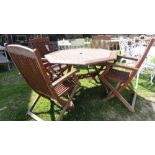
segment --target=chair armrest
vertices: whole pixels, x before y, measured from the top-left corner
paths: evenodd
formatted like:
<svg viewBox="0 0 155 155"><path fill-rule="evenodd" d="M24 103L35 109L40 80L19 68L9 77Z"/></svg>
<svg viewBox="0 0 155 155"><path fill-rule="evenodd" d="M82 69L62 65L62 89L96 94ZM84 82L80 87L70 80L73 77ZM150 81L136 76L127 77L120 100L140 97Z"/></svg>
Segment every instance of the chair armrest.
<svg viewBox="0 0 155 155"><path fill-rule="evenodd" d="M41 58L42 62L45 67L51 67L52 64L53 68L55 66L57 66L61 69L59 64L53 64L49 62L46 58Z"/></svg>
<svg viewBox="0 0 155 155"><path fill-rule="evenodd" d="M121 58L128 59L132 60L137 61L138 59L134 57L124 56L117 55L119 56L117 56L119 60Z"/></svg>
<svg viewBox="0 0 155 155"><path fill-rule="evenodd" d="M45 58L41 58L41 60L44 66L46 67L50 66L50 65L49 61Z"/></svg>
<svg viewBox="0 0 155 155"><path fill-rule="evenodd" d="M42 62L47 62L49 61L45 58L41 58Z"/></svg>
<svg viewBox="0 0 155 155"><path fill-rule="evenodd" d="M77 70L73 70L71 71L60 78L52 83L51 85L54 87L59 84L61 83L70 77L76 74L74 73L77 73Z"/></svg>
<svg viewBox="0 0 155 155"><path fill-rule="evenodd" d="M50 66L49 62L43 62L43 65L46 67L50 67Z"/></svg>
<svg viewBox="0 0 155 155"><path fill-rule="evenodd" d="M125 69L138 71L138 68L133 67L131 66L119 64L114 63L114 64L109 63L106 65L113 67L117 67Z"/></svg>
<svg viewBox="0 0 155 155"><path fill-rule="evenodd" d="M61 64L55 64L51 63L45 58L41 58L41 59L44 64L48 64L54 66L59 66L60 69Z"/></svg>

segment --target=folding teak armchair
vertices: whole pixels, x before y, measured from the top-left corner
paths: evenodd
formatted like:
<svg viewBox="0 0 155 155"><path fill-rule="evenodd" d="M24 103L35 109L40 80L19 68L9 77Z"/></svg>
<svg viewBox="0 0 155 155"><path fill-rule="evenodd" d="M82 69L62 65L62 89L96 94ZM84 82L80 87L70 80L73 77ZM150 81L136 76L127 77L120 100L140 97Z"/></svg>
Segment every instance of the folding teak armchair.
<svg viewBox="0 0 155 155"><path fill-rule="evenodd" d="M148 53L154 41L153 37L148 44L143 54L143 55L138 58L129 57L123 56L119 56L119 57L131 60L134 60L135 62L134 66L133 67L125 65L115 63L111 64L107 64L107 68L106 69L99 77L101 81L101 83L105 86L108 93L108 95L104 100L104 101L108 101L109 100L115 96L118 97L121 102L126 106L129 111L134 112L134 110L136 99L136 93L132 88L130 83L134 76L136 75ZM122 91L128 87L132 92L132 103L129 103L121 94ZM114 88L110 82L110 80L116 82L116 87ZM128 71L124 71L125 68ZM119 60L121 58L118 58L118 59Z"/></svg>
<svg viewBox="0 0 155 155"><path fill-rule="evenodd" d="M93 36L92 39L91 44L91 48L99 48L106 49L110 50L111 46L111 37L110 36L100 35L96 35L98 36Z"/></svg>
<svg viewBox="0 0 155 155"><path fill-rule="evenodd" d="M38 95L37 99L35 101L32 105L32 107L28 110L27 114L31 116L33 119L37 120L41 120L39 117L32 112L39 99L41 96L54 101L59 104L62 108L59 119L57 120L62 120L64 114L66 110L69 110L73 104L72 101L73 96L78 88L79 87L79 83L76 75L76 71L71 71L57 80L53 81L50 80L51 78L48 74L41 60L41 58L40 54L37 49L33 50L31 49L23 46L17 45L9 45L7 46L8 52L16 66L19 70L21 74L26 81L31 87ZM67 98L62 99L62 95L63 96L66 95L65 98L67 95ZM55 102L51 102L52 105Z"/></svg>
<svg viewBox="0 0 155 155"><path fill-rule="evenodd" d="M48 38L33 38L35 39L30 39L29 42L31 48L36 49L39 51L42 58L43 63L44 62L48 61L44 58L44 55L49 53L53 52L53 49ZM54 71L57 75L64 75L63 71L64 72L66 69L69 72L71 70L71 66L70 65L62 64L51 64L51 68L53 72Z"/></svg>

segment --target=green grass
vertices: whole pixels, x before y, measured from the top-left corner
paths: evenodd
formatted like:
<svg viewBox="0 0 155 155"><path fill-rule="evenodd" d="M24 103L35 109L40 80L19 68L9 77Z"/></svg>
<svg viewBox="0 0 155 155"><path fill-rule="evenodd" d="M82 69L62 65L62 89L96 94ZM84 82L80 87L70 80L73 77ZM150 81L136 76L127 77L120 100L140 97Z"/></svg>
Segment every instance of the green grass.
<svg viewBox="0 0 155 155"><path fill-rule="evenodd" d="M86 79L80 80L81 86L80 90L77 93L74 98L74 102L75 106L73 110L69 113L65 113L64 121L86 121L90 120L94 121L111 120L155 120L155 85L148 85L149 78L146 76L141 75L140 77L139 86L137 90L137 99L135 109L135 113L129 112L117 98L113 98L113 99L107 102L103 102L103 98L105 93L104 87L94 81L90 79ZM26 112L28 108L32 103L33 100L37 95L26 83L22 77L18 73L14 66L11 67L11 71L9 72L4 69L0 65L0 120L33 120L28 116L26 116ZM56 119L59 115L60 109L56 106L54 106L54 112L51 111L50 103L47 99L41 98L38 105L34 109L38 116L45 120L52 120ZM124 93L125 97L129 96L128 89ZM80 73L84 73L87 71L84 69L80 69ZM133 80L133 86L135 86L135 80Z"/></svg>

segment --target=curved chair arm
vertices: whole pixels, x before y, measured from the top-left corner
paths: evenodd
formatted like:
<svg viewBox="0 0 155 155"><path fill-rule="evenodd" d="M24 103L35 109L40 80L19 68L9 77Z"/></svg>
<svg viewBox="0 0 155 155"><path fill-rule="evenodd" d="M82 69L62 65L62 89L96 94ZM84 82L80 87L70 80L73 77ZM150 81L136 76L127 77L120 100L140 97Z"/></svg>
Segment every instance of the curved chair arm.
<svg viewBox="0 0 155 155"><path fill-rule="evenodd" d="M138 71L138 68L136 68L131 66L119 64L113 63L115 64L107 63L107 66L112 67L117 67L125 69Z"/></svg>
<svg viewBox="0 0 155 155"><path fill-rule="evenodd" d="M55 64L51 63L45 58L41 58L42 61L45 67L50 67L50 68L55 67L59 67L60 71L61 69L62 71L61 64ZM52 64L52 67L51 66ZM52 69L52 70L53 70L54 69Z"/></svg>
<svg viewBox="0 0 155 155"><path fill-rule="evenodd" d="M137 61L138 59L138 58L126 56L122 56L118 55L117 58L120 59L122 58L132 60Z"/></svg>
<svg viewBox="0 0 155 155"><path fill-rule="evenodd" d="M49 61L45 58L41 58L42 62L47 62Z"/></svg>

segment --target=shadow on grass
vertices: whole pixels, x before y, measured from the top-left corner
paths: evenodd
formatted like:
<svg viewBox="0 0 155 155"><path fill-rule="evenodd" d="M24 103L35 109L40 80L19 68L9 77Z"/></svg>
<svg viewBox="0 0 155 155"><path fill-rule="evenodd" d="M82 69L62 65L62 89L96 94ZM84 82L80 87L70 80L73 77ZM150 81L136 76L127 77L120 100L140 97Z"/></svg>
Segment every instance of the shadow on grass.
<svg viewBox="0 0 155 155"><path fill-rule="evenodd" d="M74 103L75 103L75 108L71 112L66 115L64 119L65 121L69 120L72 121L70 120L76 121L74 120L81 121L109 121L109 120L113 121L117 120L118 121L123 121L128 120L126 121L133 120L137 121L140 120L155 120L155 112L153 108L153 104L151 101L147 100L141 96L137 96L137 99L134 113L128 111L124 106L116 97L107 102L103 102L103 99L105 94L105 90L102 86L98 86L96 87L90 88L86 88L82 87L77 95L76 95ZM129 92L130 91L126 90L122 94L129 99Z"/></svg>

